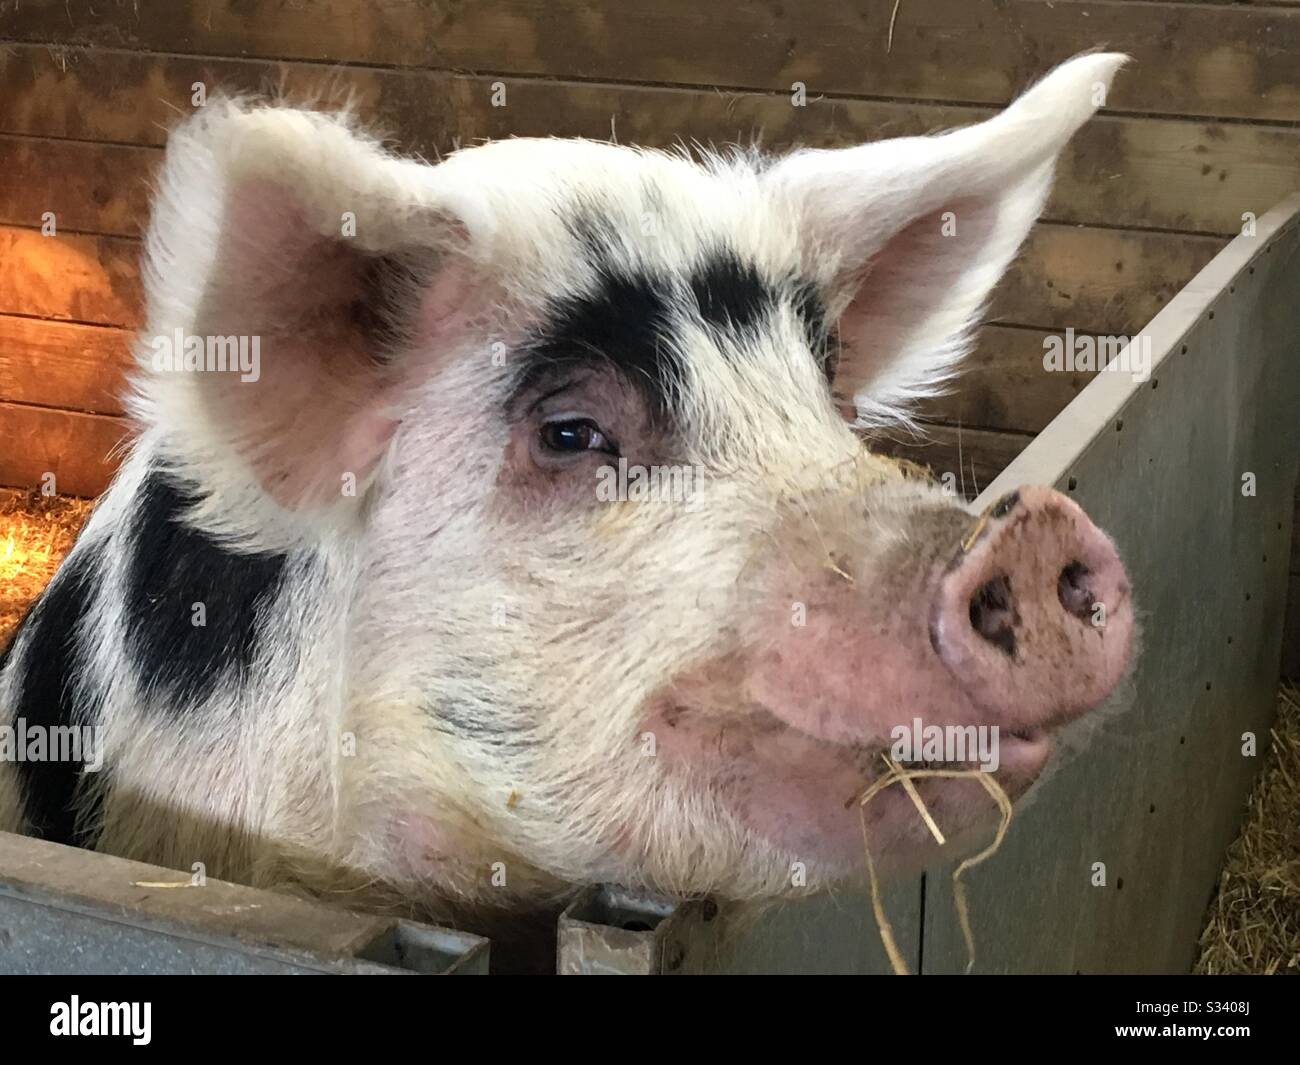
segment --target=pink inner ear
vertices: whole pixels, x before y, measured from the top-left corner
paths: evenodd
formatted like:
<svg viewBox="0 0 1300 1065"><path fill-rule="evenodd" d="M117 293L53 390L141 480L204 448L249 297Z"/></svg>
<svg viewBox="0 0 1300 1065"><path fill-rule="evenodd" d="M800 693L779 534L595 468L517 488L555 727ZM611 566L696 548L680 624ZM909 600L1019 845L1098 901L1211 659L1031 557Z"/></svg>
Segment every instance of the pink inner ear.
<svg viewBox="0 0 1300 1065"><path fill-rule="evenodd" d="M417 330L421 337L430 341L446 341L460 335L466 327L471 309L474 305L472 298L472 274L466 262L457 260L448 263L436 274L421 300L417 318Z"/></svg>
<svg viewBox="0 0 1300 1065"><path fill-rule="evenodd" d="M854 293L837 323L844 346L837 391L856 392L890 369L892 362L913 343L931 318L948 304L954 289L977 261L996 223L997 205L973 200L956 200L905 225L861 265L843 278L840 284ZM946 221L955 223L955 231L945 233ZM948 337L935 336L936 346Z"/></svg>
<svg viewBox="0 0 1300 1065"><path fill-rule="evenodd" d="M457 262L438 271L413 316L418 336L411 352L390 360L379 359L358 312L368 298L364 273L373 260L341 235L331 239L310 226L290 191L266 181L243 186L232 194L218 252L216 278L201 310L202 329L213 335L246 337L251 350L255 337L260 363L255 381L229 371L204 374L205 399L266 491L283 506L297 508L326 504L343 497L349 486L359 492L381 459L399 423L395 410L407 385L430 370L430 356L451 346L466 326L471 287L466 269Z"/></svg>
<svg viewBox="0 0 1300 1065"><path fill-rule="evenodd" d="M265 490L280 504L291 509L321 505L343 497L347 488L359 492L383 455L399 423L389 411L387 389L355 337L294 338L270 337L262 347L262 377L256 382L226 382L219 403L237 419L241 431L239 448Z"/></svg>

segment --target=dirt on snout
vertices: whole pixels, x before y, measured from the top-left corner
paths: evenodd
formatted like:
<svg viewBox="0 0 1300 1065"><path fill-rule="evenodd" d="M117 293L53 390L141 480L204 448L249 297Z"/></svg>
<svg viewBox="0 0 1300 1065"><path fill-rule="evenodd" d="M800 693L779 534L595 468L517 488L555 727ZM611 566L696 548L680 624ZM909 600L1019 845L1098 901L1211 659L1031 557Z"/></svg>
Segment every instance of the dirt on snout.
<svg viewBox="0 0 1300 1065"><path fill-rule="evenodd" d="M67 553L91 510L92 502L76 499L40 496L39 492L24 493L0 488L0 648L4 647L31 603L44 588Z"/></svg>

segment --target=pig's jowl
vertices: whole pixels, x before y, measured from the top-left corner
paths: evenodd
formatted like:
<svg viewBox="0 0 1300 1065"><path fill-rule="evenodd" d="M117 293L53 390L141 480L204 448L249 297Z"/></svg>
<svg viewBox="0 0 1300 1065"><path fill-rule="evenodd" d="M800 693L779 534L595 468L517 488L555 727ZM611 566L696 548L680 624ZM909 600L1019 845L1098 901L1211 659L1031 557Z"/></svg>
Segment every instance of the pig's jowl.
<svg viewBox="0 0 1300 1065"><path fill-rule="evenodd" d="M994 119L944 135L769 157L740 151L703 160L594 142L518 139L462 150L438 165L393 157L340 117L230 101L209 104L171 135L147 244L147 318L130 406L141 432L73 551L4 654L0 716L6 724L90 726L103 743L103 770L39 761L0 764L0 826L213 876L437 915L538 905L594 880L743 899L778 896L858 876L863 855L855 796L877 774L893 728L913 722L999 729L1001 783L1019 795L1045 766L1055 729L1102 703L1128 667L1134 614L1117 551L1071 500L1026 486L979 519L863 447L856 429L893 425L951 378L989 296L1041 210L1060 149L1100 103L1122 57L1090 54L1060 67ZM915 861L928 837L908 798L892 788L866 809L887 864ZM693 471L689 499L598 496L599 470L618 464ZM988 810L977 782L930 779L921 790L950 833ZM259 365L236 373L205 360L211 338L256 338ZM197 338L198 360L159 358L177 334Z"/></svg>

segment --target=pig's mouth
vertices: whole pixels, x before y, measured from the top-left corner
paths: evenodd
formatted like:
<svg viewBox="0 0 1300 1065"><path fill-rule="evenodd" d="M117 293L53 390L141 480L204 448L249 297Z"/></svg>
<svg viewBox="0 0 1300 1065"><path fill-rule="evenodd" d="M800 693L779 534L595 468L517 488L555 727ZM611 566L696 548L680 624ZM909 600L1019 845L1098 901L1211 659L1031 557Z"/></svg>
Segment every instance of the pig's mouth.
<svg viewBox="0 0 1300 1065"><path fill-rule="evenodd" d="M749 829L795 861L815 866L828 881L863 872L863 825L888 866L919 863L933 857L935 844L912 801L899 786L886 788L862 807L861 799L870 786L889 772L889 758L903 769L990 772L1013 800L1025 792L1047 763L1054 747L1051 728L1023 727L998 733L996 767L974 754L963 759L933 759L922 753L896 759L897 746L882 736L868 742L841 743L808 734L759 704L749 704L743 712L721 717L712 710L694 709L665 698L645 723L660 738L659 752L669 767L681 770L685 787L703 787ZM995 817L995 810L978 780L929 777L912 781L928 809L949 837Z"/></svg>

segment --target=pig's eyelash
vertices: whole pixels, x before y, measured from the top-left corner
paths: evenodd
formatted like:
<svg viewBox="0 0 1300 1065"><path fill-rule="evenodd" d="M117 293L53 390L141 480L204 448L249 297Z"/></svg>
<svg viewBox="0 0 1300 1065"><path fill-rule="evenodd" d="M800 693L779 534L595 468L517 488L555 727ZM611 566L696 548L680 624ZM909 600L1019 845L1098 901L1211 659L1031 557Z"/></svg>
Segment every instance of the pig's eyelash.
<svg viewBox="0 0 1300 1065"><path fill-rule="evenodd" d="M528 406L525 413L530 416L536 412L537 408L547 400L572 388L583 379L579 376L574 376L566 379L537 397Z"/></svg>

